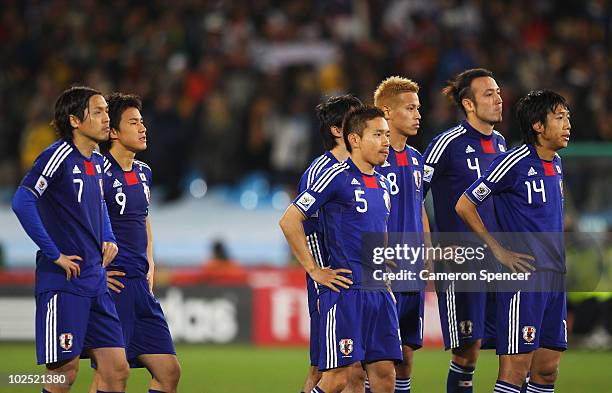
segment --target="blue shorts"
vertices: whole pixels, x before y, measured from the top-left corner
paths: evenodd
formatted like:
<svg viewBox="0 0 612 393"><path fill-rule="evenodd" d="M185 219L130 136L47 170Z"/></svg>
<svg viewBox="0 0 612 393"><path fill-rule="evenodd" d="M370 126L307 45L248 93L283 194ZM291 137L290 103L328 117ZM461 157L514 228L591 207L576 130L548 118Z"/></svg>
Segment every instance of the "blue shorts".
<svg viewBox="0 0 612 393"><path fill-rule="evenodd" d="M455 291L455 284L450 282L445 291L437 292L439 310L442 333L446 350L460 347L481 339L481 349L495 349L496 307L496 292L463 292Z"/></svg>
<svg viewBox="0 0 612 393"><path fill-rule="evenodd" d="M386 290L370 291L355 289L340 290L340 293L325 291L320 295L319 356L319 370L326 370L346 366L356 362L362 362L369 363L384 360L390 360L398 362L402 360L402 352L396 306L390 294Z"/></svg>
<svg viewBox="0 0 612 393"><path fill-rule="evenodd" d="M109 347L125 347L120 323L115 306L108 291L96 297L85 297L62 291L48 291L36 295L36 332L37 364L49 364L69 360L79 356L84 358L88 357L86 351L90 349Z"/></svg>
<svg viewBox="0 0 612 393"><path fill-rule="evenodd" d="M319 360L319 332L320 316L319 312L316 310L310 314L310 366L318 366Z"/></svg>
<svg viewBox="0 0 612 393"><path fill-rule="evenodd" d="M394 294L396 298L401 340L402 345L409 346L414 349L418 349L422 347L423 342L424 302L424 291L418 292L403 292Z"/></svg>
<svg viewBox="0 0 612 393"><path fill-rule="evenodd" d="M498 355L508 355L532 352L541 347L562 351L567 350L567 317L566 296L565 292L525 292L519 291L513 293L503 292L497 293L497 329L498 335L496 351Z"/></svg>
<svg viewBox="0 0 612 393"><path fill-rule="evenodd" d="M142 354L176 354L168 325L159 302L149 291L148 283L145 277L132 278L120 277L114 277L125 285L120 293L110 292L115 303L123 332L123 336L126 346L126 355L131 368L144 367L137 359Z"/></svg>

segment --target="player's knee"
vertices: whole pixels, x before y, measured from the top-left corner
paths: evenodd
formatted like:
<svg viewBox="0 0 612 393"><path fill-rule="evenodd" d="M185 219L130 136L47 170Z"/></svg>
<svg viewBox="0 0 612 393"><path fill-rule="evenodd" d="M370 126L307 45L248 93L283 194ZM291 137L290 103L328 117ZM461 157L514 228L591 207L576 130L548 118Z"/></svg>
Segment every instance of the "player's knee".
<svg viewBox="0 0 612 393"><path fill-rule="evenodd" d="M462 346L453 350L453 361L457 364L462 367L475 367L479 356L480 350L480 340L472 343Z"/></svg>
<svg viewBox="0 0 612 393"><path fill-rule="evenodd" d="M178 384L181 374L181 368L179 363L176 361L170 364L164 371L163 381L165 385L175 388Z"/></svg>
<svg viewBox="0 0 612 393"><path fill-rule="evenodd" d="M349 377L347 373L343 372L344 373L337 373L330 378L329 378L327 382L331 387L330 391L334 392L339 392L343 390L347 387L349 381Z"/></svg>
<svg viewBox="0 0 612 393"><path fill-rule="evenodd" d="M116 361L104 368L101 368L98 370L101 378L104 378L108 381L115 381L126 382L129 376L130 370L127 361Z"/></svg>
<svg viewBox="0 0 612 393"><path fill-rule="evenodd" d="M375 386L376 391L383 392L394 392L396 376L395 367L391 367L384 370L378 370L373 378L370 379L370 384Z"/></svg>
<svg viewBox="0 0 612 393"><path fill-rule="evenodd" d="M411 375L412 364L408 361L403 361L395 366L396 370L396 374L397 378L409 378Z"/></svg>
<svg viewBox="0 0 612 393"><path fill-rule="evenodd" d="M71 361L63 364L59 363L47 366L48 372L54 374L62 375L65 376L61 379L64 379L66 384L71 386L76 380L77 375L79 370L79 362Z"/></svg>
<svg viewBox="0 0 612 393"><path fill-rule="evenodd" d="M538 369L535 373L536 374L535 379L546 384L554 384L558 376L558 368L556 363L551 363L542 368Z"/></svg>

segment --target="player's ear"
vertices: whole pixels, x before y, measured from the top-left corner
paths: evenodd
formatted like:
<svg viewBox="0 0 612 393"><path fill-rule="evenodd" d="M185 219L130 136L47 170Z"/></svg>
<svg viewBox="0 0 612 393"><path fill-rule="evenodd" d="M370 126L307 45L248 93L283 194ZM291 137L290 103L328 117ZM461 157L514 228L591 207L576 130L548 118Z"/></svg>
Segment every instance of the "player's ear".
<svg viewBox="0 0 612 393"><path fill-rule="evenodd" d="M74 115L69 115L69 121L72 128L77 128L79 127L81 123L80 119L78 119L78 117Z"/></svg>
<svg viewBox="0 0 612 393"><path fill-rule="evenodd" d="M383 105L382 108L381 108L385 116L385 120L389 120L390 116L390 110L391 110L389 106L385 105Z"/></svg>
<svg viewBox="0 0 612 393"><path fill-rule="evenodd" d="M536 123L532 124L532 127L535 132L539 134L541 134L543 133L545 128L542 122L538 121Z"/></svg>
<svg viewBox="0 0 612 393"><path fill-rule="evenodd" d="M461 101L461 103L467 113L472 112L476 109L472 100L468 98L463 98Z"/></svg>
<svg viewBox="0 0 612 393"><path fill-rule="evenodd" d="M353 150L356 148L359 148L359 146L361 139L359 135L355 133L350 133L348 136L349 142Z"/></svg>
<svg viewBox="0 0 612 393"><path fill-rule="evenodd" d="M111 127L110 134L110 140L113 140L118 139L118 134L120 133L116 129Z"/></svg>
<svg viewBox="0 0 612 393"><path fill-rule="evenodd" d="M336 138L342 138L343 135L342 130L340 127L335 126L331 126L330 129L331 134Z"/></svg>

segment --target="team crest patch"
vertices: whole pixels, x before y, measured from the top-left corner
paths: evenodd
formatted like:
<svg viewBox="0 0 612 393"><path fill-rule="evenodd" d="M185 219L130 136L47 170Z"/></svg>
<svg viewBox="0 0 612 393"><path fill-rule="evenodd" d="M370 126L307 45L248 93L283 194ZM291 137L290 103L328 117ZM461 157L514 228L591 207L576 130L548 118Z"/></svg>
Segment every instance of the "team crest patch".
<svg viewBox="0 0 612 393"><path fill-rule="evenodd" d="M59 337L59 343L61 348L62 348L66 351L68 351L72 348L73 344L73 335L70 333L61 333Z"/></svg>
<svg viewBox="0 0 612 393"><path fill-rule="evenodd" d="M473 324L471 320L464 320L459 323L459 327L462 334L462 335L466 336L470 336L472 334L473 328Z"/></svg>
<svg viewBox="0 0 612 393"><path fill-rule="evenodd" d="M305 211L308 211L311 206L313 205L316 200L312 195L307 192L304 192L304 193L296 203L297 205Z"/></svg>
<svg viewBox="0 0 612 393"><path fill-rule="evenodd" d="M413 175L416 187L419 189L421 188L422 180L421 172L417 170L413 172Z"/></svg>
<svg viewBox="0 0 612 393"><path fill-rule="evenodd" d="M434 173L434 168L430 166L426 165L424 165L423 181L430 182Z"/></svg>
<svg viewBox="0 0 612 393"><path fill-rule="evenodd" d="M341 339L339 343L339 348L341 353L346 356L350 355L353 351L353 340L351 339Z"/></svg>
<svg viewBox="0 0 612 393"><path fill-rule="evenodd" d="M526 326L522 328L523 335L523 339L528 343L530 343L534 341L536 332L536 328L533 326Z"/></svg>
<svg viewBox="0 0 612 393"><path fill-rule="evenodd" d="M479 201L483 201L486 197L491 191L482 181L472 192L472 193Z"/></svg>
<svg viewBox="0 0 612 393"><path fill-rule="evenodd" d="M46 179L42 176L40 176L36 183L35 188L37 192L38 190L39 195L42 195L46 189L48 185L48 183Z"/></svg>

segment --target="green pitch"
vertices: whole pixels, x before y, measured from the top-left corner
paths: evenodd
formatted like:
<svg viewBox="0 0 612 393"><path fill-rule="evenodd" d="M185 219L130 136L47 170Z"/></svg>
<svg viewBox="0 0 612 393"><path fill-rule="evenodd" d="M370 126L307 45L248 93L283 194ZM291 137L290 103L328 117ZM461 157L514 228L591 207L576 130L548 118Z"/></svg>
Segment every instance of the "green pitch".
<svg viewBox="0 0 612 393"><path fill-rule="evenodd" d="M180 393L293 393L300 392L308 360L307 348L259 348L247 346L211 346L179 345L177 349L183 370L180 387ZM560 375L555 392L560 393L575 393L579 392L600 393L612 392L612 376L610 372L612 353L592 353L576 351L569 351L564 354L560 369ZM35 366L33 344L0 344L0 374L3 379L0 383L0 392L41 392L38 386L18 387L6 384L7 374L43 372L43 368ZM445 391L446 372L449 359L449 354L436 350L427 350L416 353L412 392L435 393ZM486 351L480 359L475 379L475 393L490 393L496 379L497 359L491 351ZM133 370L128 385L127 393L146 392L149 377L145 370ZM89 385L91 373L88 362L82 361L74 392L86 392Z"/></svg>

